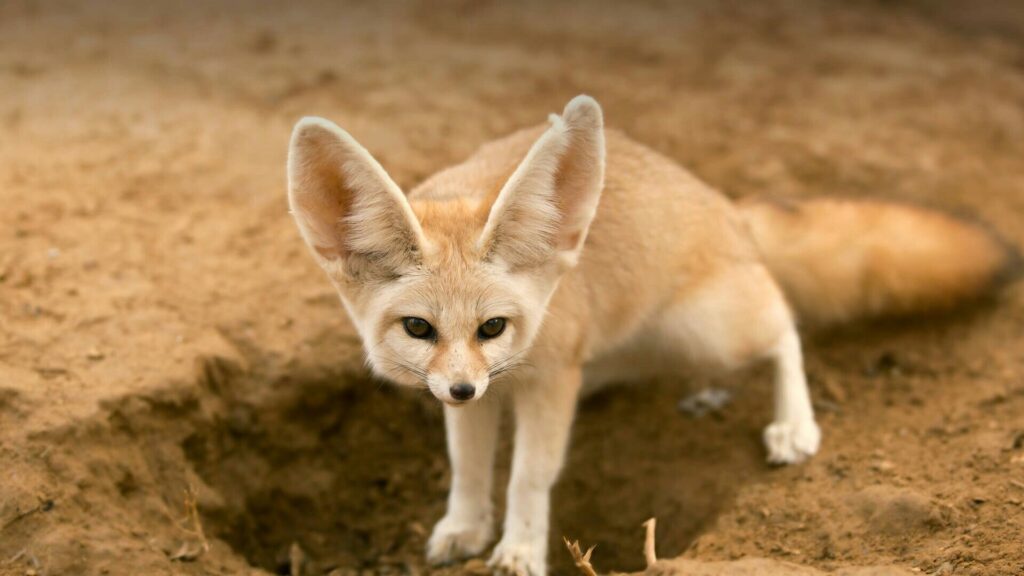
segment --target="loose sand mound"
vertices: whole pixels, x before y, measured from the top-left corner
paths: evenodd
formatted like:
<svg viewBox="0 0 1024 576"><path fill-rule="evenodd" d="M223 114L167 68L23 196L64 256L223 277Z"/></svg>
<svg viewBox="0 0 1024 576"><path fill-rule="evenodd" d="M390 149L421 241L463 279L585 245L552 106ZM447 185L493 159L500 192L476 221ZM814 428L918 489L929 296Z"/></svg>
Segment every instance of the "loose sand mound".
<svg viewBox="0 0 1024 576"><path fill-rule="evenodd" d="M301 8L250 2L74 2L15 0L0 3L0 422L0 574L218 574L423 573L423 540L441 513L448 476L440 411L432 400L371 381L361 368L358 340L325 280L308 258L285 210L284 158L289 128L300 115L323 114L348 128L406 187L492 138L542 119L578 92L592 93L604 104L608 122L679 161L729 195L878 195L972 211L1024 246L1024 18L1014 2L987 5L790 2L750 3L527 3L514 8L488 1L308 3ZM764 465L758 433L768 417L768 377L759 370L717 379L735 398L717 414L692 419L676 410L677 399L710 381L701 376L608 390L582 404L567 472L556 488L551 562L559 575L574 569L560 536L598 545L592 560L600 570L641 570L642 521L657 515L659 557L686 557L651 569L692 574L891 574L1021 574L1024 565L1024 289L1017 285L992 304L951 317L861 328L811 341L806 360L826 439L820 456L804 466L773 470ZM480 569L472 563L443 570L452 574Z"/></svg>

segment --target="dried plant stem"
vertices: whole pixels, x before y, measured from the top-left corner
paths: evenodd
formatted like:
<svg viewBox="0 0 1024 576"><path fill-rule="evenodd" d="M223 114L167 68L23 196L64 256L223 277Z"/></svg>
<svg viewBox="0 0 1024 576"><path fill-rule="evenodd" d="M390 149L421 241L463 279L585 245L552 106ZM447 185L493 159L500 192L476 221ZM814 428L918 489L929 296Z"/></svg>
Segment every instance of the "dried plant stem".
<svg viewBox="0 0 1024 576"><path fill-rule="evenodd" d="M655 547L656 518L651 518L642 525L646 528L646 533L644 547L644 554L647 567L649 568L657 562Z"/></svg>
<svg viewBox="0 0 1024 576"><path fill-rule="evenodd" d="M570 554L573 558L575 564L582 574L586 576L598 576L590 561L591 555L596 546L591 546L586 552L582 552L578 541L571 542L563 536L563 540Z"/></svg>
<svg viewBox="0 0 1024 576"><path fill-rule="evenodd" d="M210 548L199 514L197 506L197 500L195 490L190 483L188 487L185 491L184 505L193 527L193 531L200 541L205 552L209 552Z"/></svg>

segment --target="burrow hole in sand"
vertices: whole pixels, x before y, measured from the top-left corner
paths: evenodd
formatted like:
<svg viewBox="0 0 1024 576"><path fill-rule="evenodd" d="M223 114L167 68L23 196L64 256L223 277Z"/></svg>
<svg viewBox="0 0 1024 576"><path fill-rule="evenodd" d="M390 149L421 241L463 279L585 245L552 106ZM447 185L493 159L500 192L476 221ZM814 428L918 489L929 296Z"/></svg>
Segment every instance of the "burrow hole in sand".
<svg viewBox="0 0 1024 576"><path fill-rule="evenodd" d="M322 574L339 567L399 574L424 568L423 549L431 528L443 513L449 477L440 405L433 398L364 379L294 381L271 401L226 403L222 416L197 429L184 442L185 453L201 478L221 496L223 505L201 511L208 533L229 543L252 564L274 573L289 574L289 550L295 542L305 552L307 574ZM762 393L739 399L720 415L693 420L677 412L676 402L687 389L675 382L611 389L582 401L573 434L573 442L566 468L555 489L549 561L554 574L570 574L571 561L561 542L562 535L599 547L594 559L605 569L642 569L642 522L653 515L659 518L659 555L676 556L715 519L739 485L765 474L758 434L759 423L764 419ZM499 525L503 512L503 487L508 478L511 428L506 421L499 458L496 499Z"/></svg>

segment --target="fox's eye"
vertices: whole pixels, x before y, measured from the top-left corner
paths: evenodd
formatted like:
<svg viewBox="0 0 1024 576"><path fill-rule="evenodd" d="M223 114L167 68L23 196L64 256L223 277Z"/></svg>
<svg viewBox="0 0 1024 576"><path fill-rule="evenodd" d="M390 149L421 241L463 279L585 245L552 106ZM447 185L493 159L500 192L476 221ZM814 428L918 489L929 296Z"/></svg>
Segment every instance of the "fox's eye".
<svg viewBox="0 0 1024 576"><path fill-rule="evenodd" d="M402 319L404 329L408 335L414 338L421 339L428 339L434 337L435 331L432 325L422 318L414 317L406 317Z"/></svg>
<svg viewBox="0 0 1024 576"><path fill-rule="evenodd" d="M492 318L480 325L477 332L478 336L481 340L493 339L501 335L505 329L506 323L506 319L502 318Z"/></svg>

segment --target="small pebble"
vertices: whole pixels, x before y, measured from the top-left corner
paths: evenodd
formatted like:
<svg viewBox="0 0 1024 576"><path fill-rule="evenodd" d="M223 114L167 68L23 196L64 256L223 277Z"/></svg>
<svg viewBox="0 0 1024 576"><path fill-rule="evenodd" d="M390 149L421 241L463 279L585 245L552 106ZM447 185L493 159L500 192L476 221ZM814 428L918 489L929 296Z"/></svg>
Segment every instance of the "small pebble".
<svg viewBox="0 0 1024 576"><path fill-rule="evenodd" d="M731 400L731 394L729 390L722 388L716 388L710 387L704 389L681 400L678 405L678 409L690 416L696 418L702 417L710 413L718 412L728 404Z"/></svg>
<svg viewBox="0 0 1024 576"><path fill-rule="evenodd" d="M894 463L888 460L882 460L877 462L876 462L871 465L872 469L877 470L875 471L885 472L893 470L895 467Z"/></svg>

